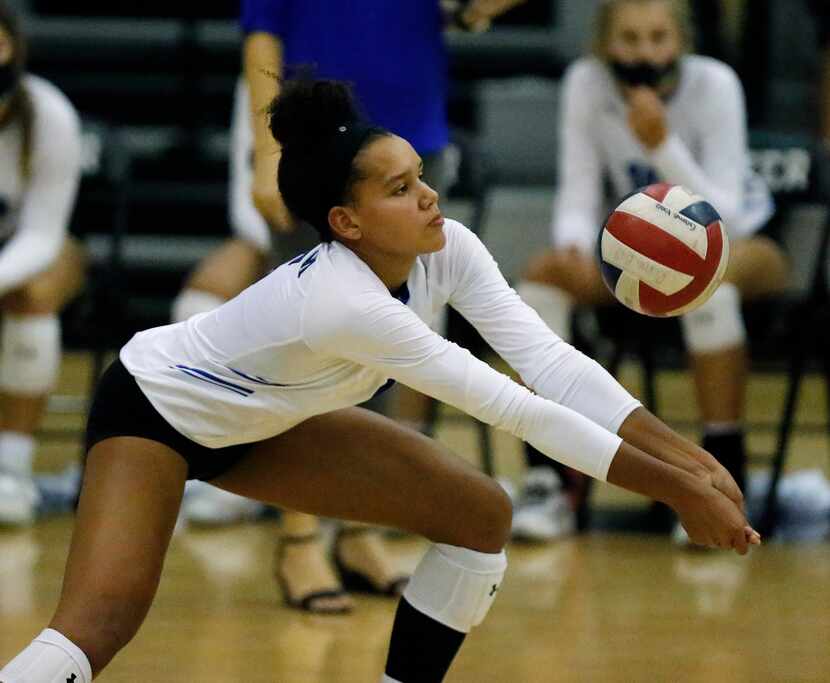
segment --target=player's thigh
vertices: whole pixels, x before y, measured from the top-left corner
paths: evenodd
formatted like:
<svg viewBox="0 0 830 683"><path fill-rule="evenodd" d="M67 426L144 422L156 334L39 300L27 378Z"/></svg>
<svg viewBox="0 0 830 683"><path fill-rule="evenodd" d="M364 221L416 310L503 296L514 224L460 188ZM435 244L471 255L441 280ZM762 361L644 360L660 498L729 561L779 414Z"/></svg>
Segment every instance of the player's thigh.
<svg viewBox="0 0 830 683"><path fill-rule="evenodd" d="M264 275L268 256L250 242L236 238L232 238L223 243L201 261L188 279L186 287L208 292L226 300L232 298Z"/></svg>
<svg viewBox="0 0 830 683"><path fill-rule="evenodd" d="M53 263L45 270L35 276L0 300L0 309L6 312L20 314L43 314L59 312L67 303L79 293L84 284L87 264L87 258L84 249L76 239L70 237L66 239Z"/></svg>
<svg viewBox="0 0 830 683"><path fill-rule="evenodd" d="M596 305L612 301L612 297L602 279L598 265L592 255L576 249L559 249L551 248L545 250L532 258L525 269L524 278L531 281L556 287L570 294L580 305Z"/></svg>
<svg viewBox="0 0 830 683"><path fill-rule="evenodd" d="M187 474L187 463L168 447L154 441L135 437L113 437L99 442L91 448L86 459L83 483L60 600L52 625L82 647L98 666L102 666L133 634L143 620L155 594L167 549L176 520Z"/></svg>
<svg viewBox="0 0 830 683"><path fill-rule="evenodd" d="M432 540L494 552L502 546L509 528L511 512L510 501L497 483L433 440L378 414L359 408L350 408L311 418L285 433L257 445L249 456L211 482L229 490L282 507L319 515L396 527L426 536Z"/></svg>
<svg viewBox="0 0 830 683"><path fill-rule="evenodd" d="M745 239L733 241L730 245L730 256L729 265L724 279L736 285L744 298L748 300L761 296L783 290L786 286L789 278L790 265L787 257L777 243L765 236L756 236Z"/></svg>

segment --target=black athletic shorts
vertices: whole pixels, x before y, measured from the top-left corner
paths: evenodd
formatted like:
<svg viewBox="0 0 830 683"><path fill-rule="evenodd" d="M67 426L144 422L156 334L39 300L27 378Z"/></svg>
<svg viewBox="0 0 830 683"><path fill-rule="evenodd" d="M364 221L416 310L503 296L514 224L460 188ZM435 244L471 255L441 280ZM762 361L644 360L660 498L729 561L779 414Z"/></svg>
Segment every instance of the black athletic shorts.
<svg viewBox="0 0 830 683"><path fill-rule="evenodd" d="M156 410L141 390L133 377L117 358L103 374L97 385L88 418L86 433L86 449L87 453L96 443L108 438L120 436L133 436L152 440L164 444L179 453L188 464L188 479L209 480L225 472L249 453L253 445L249 443L213 449L194 442L173 428Z"/></svg>

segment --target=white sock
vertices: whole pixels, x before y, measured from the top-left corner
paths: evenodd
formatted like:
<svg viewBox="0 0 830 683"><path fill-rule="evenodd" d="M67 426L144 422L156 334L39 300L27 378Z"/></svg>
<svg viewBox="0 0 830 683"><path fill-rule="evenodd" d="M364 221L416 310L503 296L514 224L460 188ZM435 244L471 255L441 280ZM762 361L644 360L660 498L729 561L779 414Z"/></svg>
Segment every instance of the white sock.
<svg viewBox="0 0 830 683"><path fill-rule="evenodd" d="M384 674L381 679L381 683L401 683L401 682L388 676L387 674Z"/></svg>
<svg viewBox="0 0 830 683"><path fill-rule="evenodd" d="M33 455L35 447L35 441L32 435L14 431L1 431L0 436L0 472L5 472L27 477L31 477Z"/></svg>
<svg viewBox="0 0 830 683"><path fill-rule="evenodd" d="M196 289L186 288L179 293L172 305L171 315L173 322L181 322L188 319L194 315L212 310L225 303L225 299L214 294L206 292Z"/></svg>
<svg viewBox="0 0 830 683"><path fill-rule="evenodd" d="M571 337L571 314L573 307L572 297L564 291L555 287L534 282L523 280L516 287L516 291L524 302L535 310L544 323L555 333L565 341L570 343Z"/></svg>
<svg viewBox="0 0 830 683"><path fill-rule="evenodd" d="M54 629L45 629L19 654L0 671L0 682L5 683L92 683L92 673L90 664L85 654L71 641Z"/></svg>

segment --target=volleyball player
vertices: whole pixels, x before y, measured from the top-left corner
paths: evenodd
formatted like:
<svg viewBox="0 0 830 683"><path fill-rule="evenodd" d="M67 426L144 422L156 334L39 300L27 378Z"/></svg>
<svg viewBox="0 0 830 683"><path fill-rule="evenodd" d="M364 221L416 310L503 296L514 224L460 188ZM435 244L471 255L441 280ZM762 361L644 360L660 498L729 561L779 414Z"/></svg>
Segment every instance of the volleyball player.
<svg viewBox="0 0 830 683"><path fill-rule="evenodd" d="M409 140L424 160L424 177L442 196L450 187L458 162L449 143L449 125L447 117L448 58L444 40L444 19L439 0L416 0L406 3L379 3L369 0L346 4L332 0L246 0L241 5L241 26L245 36L243 47L244 79L237 84L233 111L230 197L232 237L200 263L173 304L174 322L214 308L260 278L270 266L315 246L319 238L312 228L295 222L286 210L274 181L278 151L261 113L278 91L273 74L281 74L299 64L314 63L318 76L348 79L372 120ZM276 573L288 603L312 612L342 612L353 607L327 557L317 518L288 511L281 517ZM338 532L333 553L348 587L361 587L380 594L396 595L406 581L387 552L379 530L349 524ZM254 517L262 512L261 504L193 480L188 486L181 515L196 524L224 524ZM399 387L372 400L371 407L385 413L395 403L397 417L423 429L428 407L422 396ZM490 20L522 0L473 0L454 4L453 21L472 30L486 30ZM436 329L443 329L443 318L436 320ZM362 39L356 44L352 37L359 33Z"/></svg>
<svg viewBox="0 0 830 683"><path fill-rule="evenodd" d="M741 493L729 474L706 452L669 429L648 412L596 363L560 340L508 286L482 243L465 226L442 217L435 192L420 179L421 160L407 141L359 119L347 86L331 80L287 83L272 108L270 127L282 147L278 183L288 209L320 232L320 246L284 264L223 306L180 323L139 332L101 378L89 417L87 466L60 601L50 625L0 672L0 683L70 680L88 683L136 633L153 599L187 478L201 478L232 492L288 509L402 528L433 541L401 598L393 626L383 683L441 682L466 634L486 617L505 573L511 502L497 483L426 436L354 405L367 399L390 379L401 381L536 445L540 450L588 474L663 501L675 509L695 542L743 552L761 540L744 518ZM534 394L431 330L428 323L445 304L455 306L516 369Z"/></svg>
<svg viewBox="0 0 830 683"><path fill-rule="evenodd" d="M78 187L81 170L81 137L78 115L69 101L53 84L26 72L26 41L10 8L0 1L0 201L0 314L3 320L0 335L0 525L28 525L35 519L39 498L31 470L36 443L33 434L41 422L48 394L57 380L61 358L60 311L83 285L84 258L80 247L68 237L67 228Z"/></svg>
<svg viewBox="0 0 830 683"><path fill-rule="evenodd" d="M750 173L744 101L741 85L732 69L720 61L688 53L693 45L687 3L682 0L605 0L599 7L595 29L593 54L570 65L564 77L560 126L559 184L552 225L552 246L530 262L518 291L552 329L567 339L573 305L593 306L614 301L602 280L593 248L607 205L635 189L659 181L681 184L706 198L722 216L730 236L730 263L724 282L706 304L681 318L683 336L690 360L703 427L703 448L712 453L742 486L746 461L742 420L747 369L746 338L740 303L782 289L787 279L787 265L780 248L760 231L774 213L770 195L762 181ZM525 491L514 515L514 535L538 540L555 538L565 527L556 495L558 478L546 457L528 445ZM578 505L587 490L585 477L561 467L558 472ZM611 197L603 196L606 181L610 184Z"/></svg>

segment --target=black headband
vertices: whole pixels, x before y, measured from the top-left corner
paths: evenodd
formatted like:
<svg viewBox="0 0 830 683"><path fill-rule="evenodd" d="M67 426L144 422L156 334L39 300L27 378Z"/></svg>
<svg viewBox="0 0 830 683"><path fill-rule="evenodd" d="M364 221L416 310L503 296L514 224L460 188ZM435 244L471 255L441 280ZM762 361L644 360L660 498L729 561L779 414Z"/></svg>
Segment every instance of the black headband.
<svg viewBox="0 0 830 683"><path fill-rule="evenodd" d="M338 126L332 135L330 144L326 149L330 166L330 171L325 177L323 197L328 208L338 205L342 200L343 192L351 171L353 160L369 137L374 134L385 134L384 129L362 121L355 121Z"/></svg>

